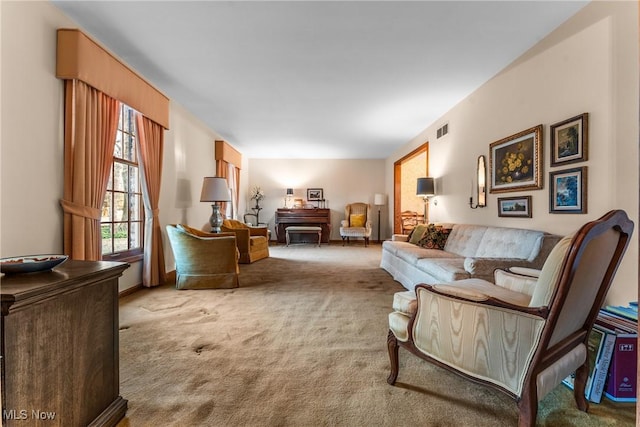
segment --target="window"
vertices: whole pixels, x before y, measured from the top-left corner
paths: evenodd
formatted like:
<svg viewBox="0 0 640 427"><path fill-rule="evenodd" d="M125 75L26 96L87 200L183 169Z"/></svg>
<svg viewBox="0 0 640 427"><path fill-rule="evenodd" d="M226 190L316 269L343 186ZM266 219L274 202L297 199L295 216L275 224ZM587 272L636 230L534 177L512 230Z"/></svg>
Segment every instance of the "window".
<svg viewBox="0 0 640 427"><path fill-rule="evenodd" d="M102 254L104 258L109 259L116 257L126 257L139 255L143 253L143 221L144 216L137 151L135 111L122 103L114 150L113 163L102 210L101 226L102 236Z"/></svg>

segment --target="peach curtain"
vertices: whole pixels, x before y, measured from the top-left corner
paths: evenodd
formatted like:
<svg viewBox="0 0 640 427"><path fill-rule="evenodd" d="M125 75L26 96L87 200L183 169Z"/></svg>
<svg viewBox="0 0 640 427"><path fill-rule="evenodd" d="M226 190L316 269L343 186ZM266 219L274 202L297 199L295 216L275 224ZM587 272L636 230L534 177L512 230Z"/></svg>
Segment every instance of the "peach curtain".
<svg viewBox="0 0 640 427"><path fill-rule="evenodd" d="M65 169L63 198L60 202L64 212L64 253L77 260L101 260L101 210L111 169L118 122L119 102L85 83L78 80L65 80L65 142L64 155Z"/></svg>
<svg viewBox="0 0 640 427"><path fill-rule="evenodd" d="M239 193L239 189L240 169L230 163L223 160L216 160L216 176L225 178L229 187L232 192L231 197L231 211L234 217L237 217ZM224 202L220 203L222 212L227 213L228 211L228 202Z"/></svg>
<svg viewBox="0 0 640 427"><path fill-rule="evenodd" d="M140 114L136 114L141 175L142 179L142 188L145 210L144 254L143 263L143 285L147 287L157 286L164 283L166 274L158 205L160 193L163 157L163 143L164 131L163 127Z"/></svg>

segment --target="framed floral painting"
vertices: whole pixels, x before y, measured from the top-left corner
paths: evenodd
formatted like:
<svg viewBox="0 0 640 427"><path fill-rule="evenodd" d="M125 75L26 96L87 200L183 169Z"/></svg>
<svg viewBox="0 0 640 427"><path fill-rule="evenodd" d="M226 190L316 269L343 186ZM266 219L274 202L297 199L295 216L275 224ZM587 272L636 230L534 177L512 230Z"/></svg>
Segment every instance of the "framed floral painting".
<svg viewBox="0 0 640 427"><path fill-rule="evenodd" d="M536 126L490 144L490 193L499 193L543 188L542 171L542 136L543 124Z"/></svg>
<svg viewBox="0 0 640 427"><path fill-rule="evenodd" d="M587 166L574 168L550 172L549 202L550 206L549 213L564 213L583 214L587 213Z"/></svg>

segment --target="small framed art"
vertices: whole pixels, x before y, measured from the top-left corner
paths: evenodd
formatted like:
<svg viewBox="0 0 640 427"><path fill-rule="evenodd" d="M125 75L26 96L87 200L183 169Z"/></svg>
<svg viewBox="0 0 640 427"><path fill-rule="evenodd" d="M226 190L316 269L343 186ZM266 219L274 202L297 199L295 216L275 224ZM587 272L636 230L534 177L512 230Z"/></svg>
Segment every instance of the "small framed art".
<svg viewBox="0 0 640 427"><path fill-rule="evenodd" d="M308 188L307 191L307 200L310 201L319 201L324 200L323 193L323 189L319 188Z"/></svg>
<svg viewBox="0 0 640 427"><path fill-rule="evenodd" d="M566 213L583 214L587 213L587 166L550 172L549 176L550 180L549 195L550 213Z"/></svg>
<svg viewBox="0 0 640 427"><path fill-rule="evenodd" d="M551 151L550 149L551 161L551 166L559 166L565 164L579 162L588 160L588 112L555 124L550 126Z"/></svg>
<svg viewBox="0 0 640 427"><path fill-rule="evenodd" d="M527 189L541 189L543 185L542 180L542 135L543 125L538 125L490 144L490 193L498 193L516 191Z"/></svg>
<svg viewBox="0 0 640 427"><path fill-rule="evenodd" d="M498 198L498 217L516 217L531 218L532 216L531 206L532 196L521 196L519 197L508 197Z"/></svg>

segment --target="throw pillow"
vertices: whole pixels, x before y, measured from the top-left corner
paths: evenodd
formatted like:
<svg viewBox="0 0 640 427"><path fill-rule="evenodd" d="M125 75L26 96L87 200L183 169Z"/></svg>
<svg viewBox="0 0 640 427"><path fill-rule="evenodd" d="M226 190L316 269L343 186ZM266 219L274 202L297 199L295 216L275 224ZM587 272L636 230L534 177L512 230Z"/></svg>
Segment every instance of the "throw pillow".
<svg viewBox="0 0 640 427"><path fill-rule="evenodd" d="M351 214L350 217L350 226L353 227L365 227L366 218L366 214Z"/></svg>
<svg viewBox="0 0 640 427"><path fill-rule="evenodd" d="M427 226L423 224L417 224L412 231L409 236L409 243L416 244L419 242L423 235L426 230Z"/></svg>
<svg viewBox="0 0 640 427"><path fill-rule="evenodd" d="M447 229L440 226L436 226L433 224L429 224L423 236L418 243L418 246L425 248L432 249L436 249L443 250L445 246L448 237L450 233L451 229Z"/></svg>

